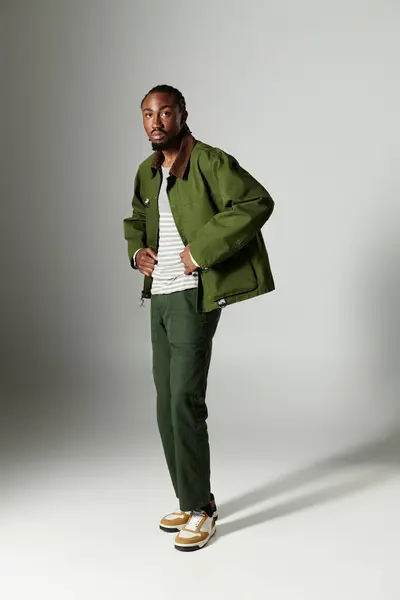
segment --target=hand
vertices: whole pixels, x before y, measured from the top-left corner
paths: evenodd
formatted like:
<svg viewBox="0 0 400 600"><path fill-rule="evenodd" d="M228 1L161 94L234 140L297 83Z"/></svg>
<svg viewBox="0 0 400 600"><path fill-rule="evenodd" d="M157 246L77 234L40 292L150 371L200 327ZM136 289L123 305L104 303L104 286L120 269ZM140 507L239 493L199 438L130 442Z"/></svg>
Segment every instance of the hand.
<svg viewBox="0 0 400 600"><path fill-rule="evenodd" d="M180 255L181 260L185 267L185 271L183 272L187 275L188 275L192 274L197 268L197 267L193 262L190 255L190 249L188 244Z"/></svg>
<svg viewBox="0 0 400 600"><path fill-rule="evenodd" d="M154 267L157 261L157 256L154 251L150 248L143 248L137 253L136 258L136 263L140 272L145 275L150 277L153 273Z"/></svg>

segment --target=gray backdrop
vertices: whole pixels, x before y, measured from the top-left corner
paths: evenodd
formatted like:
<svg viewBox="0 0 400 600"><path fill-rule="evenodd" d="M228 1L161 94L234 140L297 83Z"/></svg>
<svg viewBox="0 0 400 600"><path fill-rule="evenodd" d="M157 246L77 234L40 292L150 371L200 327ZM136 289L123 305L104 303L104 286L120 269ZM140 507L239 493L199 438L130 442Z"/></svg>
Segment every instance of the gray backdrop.
<svg viewBox="0 0 400 600"><path fill-rule="evenodd" d="M121 220L129 215L135 170L151 150L142 129L139 102L151 86L166 82L181 89L187 100L190 125L195 136L234 155L269 190L276 203L275 213L263 229L277 286L274 293L225 309L215 341L209 388L210 427L221 434L214 441L234 450L239 434L247 435L248 443L269 439L272 447L317 447L329 438L333 446L378 434L398 419L399 376L400 226L398 151L400 90L398 71L400 54L399 5L391 0L267 1L142 2L94 0L3 0L1 23L2 176L1 180L2 338L3 435L9 475L40 457L66 452L106 453L122 447L138 452L148 436L156 441L149 333L149 306L140 309L141 276L130 270Z"/></svg>

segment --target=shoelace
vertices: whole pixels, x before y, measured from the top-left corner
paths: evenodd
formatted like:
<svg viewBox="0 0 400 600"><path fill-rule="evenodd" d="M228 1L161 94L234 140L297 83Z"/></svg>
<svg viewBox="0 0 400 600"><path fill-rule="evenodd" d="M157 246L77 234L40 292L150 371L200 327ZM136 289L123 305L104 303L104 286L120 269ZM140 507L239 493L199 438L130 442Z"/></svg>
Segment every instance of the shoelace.
<svg viewBox="0 0 400 600"><path fill-rule="evenodd" d="M196 530L200 522L203 518L206 513L204 511L200 511L194 510L190 519L186 526L187 529L191 529Z"/></svg>

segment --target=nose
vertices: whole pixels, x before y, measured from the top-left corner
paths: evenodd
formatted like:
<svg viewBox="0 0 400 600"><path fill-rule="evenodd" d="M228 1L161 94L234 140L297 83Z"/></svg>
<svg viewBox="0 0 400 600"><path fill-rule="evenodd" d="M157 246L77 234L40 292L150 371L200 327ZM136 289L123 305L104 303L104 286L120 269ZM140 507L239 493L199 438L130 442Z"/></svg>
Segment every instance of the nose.
<svg viewBox="0 0 400 600"><path fill-rule="evenodd" d="M162 128L162 121L161 121L159 113L154 113L153 116L152 124L152 128L155 129Z"/></svg>

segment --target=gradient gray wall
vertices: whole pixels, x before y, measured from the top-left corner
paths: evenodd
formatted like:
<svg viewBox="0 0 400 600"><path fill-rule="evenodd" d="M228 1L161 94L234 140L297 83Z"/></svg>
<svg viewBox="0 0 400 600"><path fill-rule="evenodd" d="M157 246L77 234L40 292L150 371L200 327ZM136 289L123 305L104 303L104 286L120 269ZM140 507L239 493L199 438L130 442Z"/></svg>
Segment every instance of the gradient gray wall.
<svg viewBox="0 0 400 600"><path fill-rule="evenodd" d="M142 128L139 104L146 91L158 82L180 87L187 99L190 125L196 137L231 153L266 186L277 203L275 213L263 229L278 289L274 293L225 309L216 338L210 380L210 426L271 436L284 445L297 434L297 444L329 435L334 439L361 437L385 427L399 416L400 184L398 158L400 87L397 70L400 56L399 5L391 0L318 2L249 1L145 2L90 0L15 0L2 2L2 152L2 367L8 447L15 458L28 449L33 454L95 440L98 448L114 446L119 441L141 440L155 426L148 319L150 306L139 307L141 277L129 268L121 221L129 214L135 170L150 150Z"/></svg>

